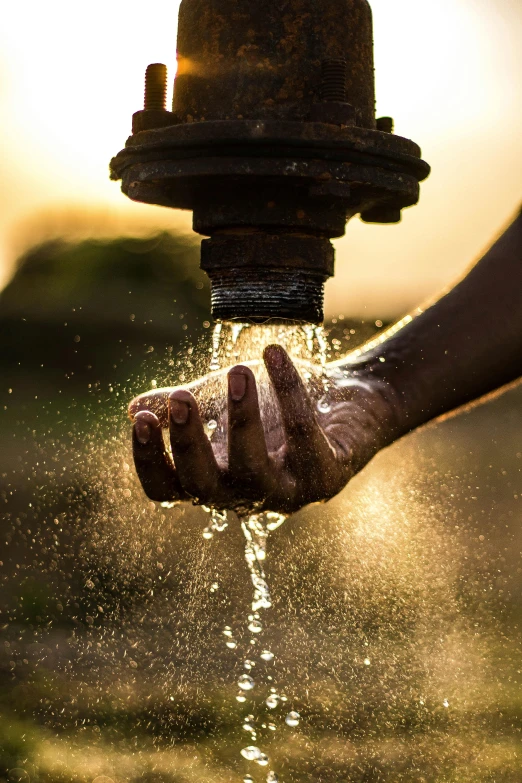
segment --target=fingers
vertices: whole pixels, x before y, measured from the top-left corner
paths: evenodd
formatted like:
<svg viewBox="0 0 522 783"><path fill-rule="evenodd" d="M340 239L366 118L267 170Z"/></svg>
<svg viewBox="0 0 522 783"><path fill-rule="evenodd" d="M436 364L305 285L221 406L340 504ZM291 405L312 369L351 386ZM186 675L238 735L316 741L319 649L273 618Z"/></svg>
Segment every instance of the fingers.
<svg viewBox="0 0 522 783"><path fill-rule="evenodd" d="M130 414L136 416L133 439L136 468L145 491L152 500L192 499L214 507L243 508L245 502L261 502L266 508L291 510L312 501L330 496L342 477L334 449L317 421L315 408L297 371L285 351L280 346L269 346L265 351L264 360L278 401L284 433L274 421L275 433L279 431L283 448L273 442L269 454L262 422L256 385L252 371L241 364L228 372L228 467L218 464L193 395L185 389L161 389L136 398L130 405ZM207 415L206 405L223 404L223 396L219 389L216 394L204 395L202 399L205 419ZM173 461L165 449L161 429L168 421ZM224 442L216 440L216 447L224 446Z"/></svg>
<svg viewBox="0 0 522 783"><path fill-rule="evenodd" d="M172 392L179 389L165 387L144 393L134 398L128 406L128 414L133 422L139 411L151 411L159 420L162 427L167 428L169 424L169 399ZM222 413L223 403L223 379L216 375L216 377L201 379L191 384L190 389L197 399L201 393L203 405L207 408L206 413L208 418L216 418Z"/></svg>
<svg viewBox="0 0 522 783"><path fill-rule="evenodd" d="M172 389L165 388L142 394L134 398L130 403L128 407L128 414L133 422L137 415L141 411L151 411L158 419L162 427L166 427L168 423L167 419L168 411L168 399Z"/></svg>
<svg viewBox="0 0 522 783"><path fill-rule="evenodd" d="M136 470L140 481L147 496L152 500L161 502L181 499L185 496L177 476L171 459L166 450L163 438L161 425L158 419L152 412L142 411L136 414L133 430L133 453Z"/></svg>
<svg viewBox="0 0 522 783"><path fill-rule="evenodd" d="M244 485L245 489L262 491L268 490L271 483L269 473L270 465L260 411L257 390L254 375L250 369L241 365L233 368L228 375L228 444L229 456L228 465L230 477L234 485Z"/></svg>
<svg viewBox="0 0 522 783"><path fill-rule="evenodd" d="M177 473L182 487L188 495L205 503L219 502L223 493L222 474L218 466L209 440L206 436L195 399L188 391L180 390L171 393L169 400L169 419L171 446Z"/></svg>
<svg viewBox="0 0 522 783"><path fill-rule="evenodd" d="M265 348L264 356L266 367L277 397L286 437L288 462L293 473L302 481L306 480L311 484L323 481L324 474L331 469L335 456L325 434L317 422L315 408L296 369L284 349L276 345L272 345Z"/></svg>

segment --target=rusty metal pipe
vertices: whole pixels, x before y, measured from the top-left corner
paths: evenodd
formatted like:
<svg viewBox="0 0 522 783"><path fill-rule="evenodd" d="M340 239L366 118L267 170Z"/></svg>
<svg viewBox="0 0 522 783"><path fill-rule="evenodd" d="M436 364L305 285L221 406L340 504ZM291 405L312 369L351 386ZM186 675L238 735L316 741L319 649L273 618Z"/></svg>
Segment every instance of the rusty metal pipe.
<svg viewBox="0 0 522 783"><path fill-rule="evenodd" d="M335 269L331 239L344 235L346 221L356 214L369 222L398 222L402 209L418 202L419 184L430 172L414 142L391 134L392 120L375 121L372 18L368 0L186 0L182 0L179 13L178 64L172 110L147 107L133 116L133 133L124 149L111 162L111 177L122 180L122 191L134 200L193 211L194 230L209 238L202 242L202 266L211 278L213 315L223 319L287 319L319 323L323 320L323 287Z"/></svg>

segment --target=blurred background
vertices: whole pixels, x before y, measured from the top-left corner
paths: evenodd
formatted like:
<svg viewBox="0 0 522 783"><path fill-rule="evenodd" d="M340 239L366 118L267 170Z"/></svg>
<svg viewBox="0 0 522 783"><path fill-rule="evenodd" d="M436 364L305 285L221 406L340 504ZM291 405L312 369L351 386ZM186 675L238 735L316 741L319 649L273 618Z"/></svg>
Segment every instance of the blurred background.
<svg viewBox="0 0 522 783"><path fill-rule="evenodd" d="M249 588L236 524L211 543L201 539L206 514L194 508L161 509L146 501L134 477L128 445L127 400L150 387L184 382L196 376L210 344L209 293L205 275L198 270L198 241L190 232L190 215L131 203L108 178L108 161L125 144L132 113L141 107L144 69L149 62L167 62L173 86L177 2L50 3L9 3L0 32L1 189L0 194L0 487L1 518L0 779L21 782L228 781L242 778L240 718L244 711L234 699L238 660L222 645L222 626L243 622ZM303 511L274 533L267 568L275 599L267 641L277 654L275 679L304 717L298 731L275 731L270 747L284 781L520 783L520 735L522 727L521 388L425 429L384 451L332 504ZM422 187L421 205L406 212L400 226L366 226L354 220L337 246L337 276L327 289L327 312L337 351L345 351L452 282L497 235L521 202L520 97L522 7L517 0L374 1L378 113L395 117L397 133L419 141L434 173Z"/></svg>

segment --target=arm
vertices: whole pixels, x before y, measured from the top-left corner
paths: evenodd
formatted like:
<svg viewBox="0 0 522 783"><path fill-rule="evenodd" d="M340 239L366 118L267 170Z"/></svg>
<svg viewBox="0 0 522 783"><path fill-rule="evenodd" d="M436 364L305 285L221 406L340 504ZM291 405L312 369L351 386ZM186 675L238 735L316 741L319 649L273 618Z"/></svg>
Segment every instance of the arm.
<svg viewBox="0 0 522 783"><path fill-rule="evenodd" d="M399 399L401 430L406 432L442 414L482 396L522 376L522 212L486 254L457 285L427 309L405 319L401 328L394 327L347 361L339 363L356 373L382 379L393 388Z"/></svg>
<svg viewBox="0 0 522 783"><path fill-rule="evenodd" d="M378 451L415 428L522 376L522 214L510 227L463 280L431 306L410 316L342 361L329 365L330 386L327 409L318 409L313 388L307 389L287 354L277 346L266 348L264 358L281 416L268 427L262 420L254 375L249 367L237 366L228 372L228 397L224 411L228 433L226 446L208 441L195 397L188 388L146 394L131 402L130 413L134 421L134 454L137 471L146 493L154 500L191 499L208 505L241 510L252 508L291 512L306 504L332 498ZM169 424L171 453L163 446L162 425Z"/></svg>

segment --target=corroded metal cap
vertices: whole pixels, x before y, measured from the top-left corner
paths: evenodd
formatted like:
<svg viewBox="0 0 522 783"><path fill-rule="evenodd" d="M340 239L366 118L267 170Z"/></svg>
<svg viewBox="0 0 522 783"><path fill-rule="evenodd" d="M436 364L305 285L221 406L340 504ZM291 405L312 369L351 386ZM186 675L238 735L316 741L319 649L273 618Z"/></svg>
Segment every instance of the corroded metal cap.
<svg viewBox="0 0 522 783"><path fill-rule="evenodd" d="M368 222L399 222L402 209L418 202L419 184L430 172L415 143L393 135L391 118L375 119L372 18L367 0L182 0L179 13L178 64L172 111L154 106L135 114L133 134L111 164L112 178L121 179L123 192L134 200L193 211L195 231L211 239L202 242L202 266L211 278L213 316L220 318L262 319L279 318L317 322L323 320L322 295L325 280L333 274L333 250L329 240L344 234L346 221L358 213Z"/></svg>

